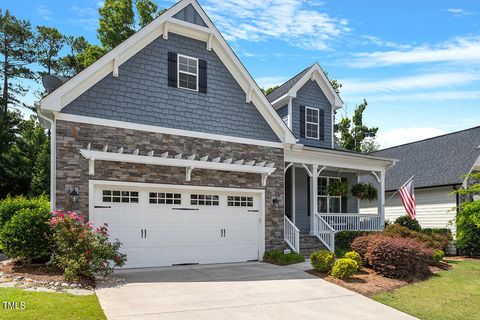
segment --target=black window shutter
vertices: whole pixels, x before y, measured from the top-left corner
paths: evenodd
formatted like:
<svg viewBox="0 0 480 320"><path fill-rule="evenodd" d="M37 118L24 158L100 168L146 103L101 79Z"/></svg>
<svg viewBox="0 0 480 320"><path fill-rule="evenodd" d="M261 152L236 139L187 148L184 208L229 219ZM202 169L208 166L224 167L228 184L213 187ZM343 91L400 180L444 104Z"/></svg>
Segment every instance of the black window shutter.
<svg viewBox="0 0 480 320"><path fill-rule="evenodd" d="M324 110L319 110L319 137L321 141L325 140L325 117Z"/></svg>
<svg viewBox="0 0 480 320"><path fill-rule="evenodd" d="M301 138L305 138L305 106L300 106L300 136Z"/></svg>
<svg viewBox="0 0 480 320"><path fill-rule="evenodd" d="M348 211L347 205L348 201L348 198L346 197L342 197L341 200L341 213L347 213ZM345 178L341 178L341 181L344 183L348 183L347 179Z"/></svg>
<svg viewBox="0 0 480 320"><path fill-rule="evenodd" d="M203 93L207 93L207 62L208 61L199 59L198 64L199 62L199 92Z"/></svg>
<svg viewBox="0 0 480 320"><path fill-rule="evenodd" d="M173 87L177 87L177 53L172 52L168 52L168 86Z"/></svg>

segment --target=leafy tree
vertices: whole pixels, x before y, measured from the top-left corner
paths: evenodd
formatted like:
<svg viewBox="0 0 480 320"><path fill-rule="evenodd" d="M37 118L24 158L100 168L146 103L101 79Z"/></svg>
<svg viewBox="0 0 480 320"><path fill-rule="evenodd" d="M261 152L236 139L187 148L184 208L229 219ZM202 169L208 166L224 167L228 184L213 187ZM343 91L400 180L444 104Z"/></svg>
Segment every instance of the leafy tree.
<svg viewBox="0 0 480 320"><path fill-rule="evenodd" d="M453 193L460 195L463 201L456 209L457 210L456 223L456 245L458 249L462 250L467 254L473 256L480 256L480 176L480 172L469 174L466 179L469 183L467 188L457 190Z"/></svg>
<svg viewBox="0 0 480 320"><path fill-rule="evenodd" d="M49 167L49 139L43 128L41 128L35 116L31 116L29 120L23 120L18 112L8 112L8 116L10 120L11 126L9 130L11 130L10 137L13 133L15 138L4 149L0 156L0 194L0 198L4 198L7 194L13 195L35 195L44 193L48 193L48 189L49 181L48 177Z"/></svg>
<svg viewBox="0 0 480 320"><path fill-rule="evenodd" d="M135 32L135 24L133 6L132 0L105 0L103 7L99 8L99 28L97 29L98 37L102 44L102 46L108 50L111 50L129 37Z"/></svg>
<svg viewBox="0 0 480 320"><path fill-rule="evenodd" d="M280 87L277 85L270 87L266 89L261 88L261 91L266 95L270 94L271 93Z"/></svg>
<svg viewBox="0 0 480 320"><path fill-rule="evenodd" d="M20 97L26 94L28 87L18 81L21 79L34 79L34 74L28 66L34 62L35 56L33 41L34 40L30 22L25 20L19 20L10 14L8 10L3 13L0 9L0 52L1 58L0 67L0 71L3 82L3 92L1 100L1 111L6 112L9 105L18 106L26 106L20 101Z"/></svg>
<svg viewBox="0 0 480 320"><path fill-rule="evenodd" d="M375 143L375 139L378 129L377 127L368 127L363 124L363 114L368 104L364 98L363 102L356 107L352 119L351 119L346 116L342 117L339 123L335 125L335 132L339 133L339 137L336 137L336 142L345 149L353 151L366 153L374 151L378 149L378 145Z"/></svg>
<svg viewBox="0 0 480 320"><path fill-rule="evenodd" d="M148 24L155 19L158 15L158 7L156 3L150 0L137 0L136 3L136 7L138 15L139 20L139 24L142 28Z"/></svg>
<svg viewBox="0 0 480 320"><path fill-rule="evenodd" d="M77 57L79 64L82 69L82 70L86 68L92 64L99 59L109 51L106 48L95 45L93 45L89 44L85 50L77 55Z"/></svg>
<svg viewBox="0 0 480 320"><path fill-rule="evenodd" d="M73 76L83 70L84 66L80 58L85 52L90 45L86 39L82 36L76 37L68 36L64 38L66 43L70 48L70 53L60 58L59 65L59 72L64 76Z"/></svg>
<svg viewBox="0 0 480 320"><path fill-rule="evenodd" d="M37 32L35 40L37 58L36 56L37 63L41 66L46 69L46 72L40 72L40 75L50 74L58 72L60 68L60 61L59 54L61 50L65 44L65 37L57 30L59 29L43 26L37 26Z"/></svg>
<svg viewBox="0 0 480 320"><path fill-rule="evenodd" d="M330 80L330 82L332 86L337 93L340 93L340 89L342 88L342 84L337 80L333 79L334 80Z"/></svg>

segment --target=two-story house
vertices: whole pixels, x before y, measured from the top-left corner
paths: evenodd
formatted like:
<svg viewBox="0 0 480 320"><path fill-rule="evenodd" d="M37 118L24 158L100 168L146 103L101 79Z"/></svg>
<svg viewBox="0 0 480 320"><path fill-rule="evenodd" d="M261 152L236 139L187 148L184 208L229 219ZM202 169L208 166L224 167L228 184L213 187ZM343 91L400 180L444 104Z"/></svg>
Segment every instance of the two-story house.
<svg viewBox="0 0 480 320"><path fill-rule="evenodd" d="M335 232L339 230L377 230L383 228L384 173L394 162L388 159L335 150L333 142L334 113L343 103L318 64L308 68L266 97L196 0L182 0L89 67L58 87L36 105L42 122L51 130L51 193L52 209L74 210L97 225L108 224L111 238L118 238L123 244L122 251L128 254L127 267L160 266L189 263L211 263L262 260L264 250L290 248L299 252L303 241L333 249ZM368 215L359 215L357 200L331 197L324 190L332 181L342 179L350 184L356 183L359 175L373 175L381 185L377 213Z"/></svg>

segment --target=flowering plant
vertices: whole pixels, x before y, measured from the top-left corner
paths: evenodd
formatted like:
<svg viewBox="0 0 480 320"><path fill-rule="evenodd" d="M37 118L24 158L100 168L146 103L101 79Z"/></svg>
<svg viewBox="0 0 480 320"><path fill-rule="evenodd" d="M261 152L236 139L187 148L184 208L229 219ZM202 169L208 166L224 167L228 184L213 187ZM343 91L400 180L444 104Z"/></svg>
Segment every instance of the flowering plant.
<svg viewBox="0 0 480 320"><path fill-rule="evenodd" d="M90 222L85 223L84 219L73 212L53 211L51 213L52 217L50 221L53 230L54 250L55 255L54 264L64 270L64 275L67 280L77 279L83 277L93 278L96 275L106 276L112 272L114 267L120 267L124 265L127 259L125 254L118 253L122 244L117 240L111 243L108 239L108 224L94 229Z"/></svg>

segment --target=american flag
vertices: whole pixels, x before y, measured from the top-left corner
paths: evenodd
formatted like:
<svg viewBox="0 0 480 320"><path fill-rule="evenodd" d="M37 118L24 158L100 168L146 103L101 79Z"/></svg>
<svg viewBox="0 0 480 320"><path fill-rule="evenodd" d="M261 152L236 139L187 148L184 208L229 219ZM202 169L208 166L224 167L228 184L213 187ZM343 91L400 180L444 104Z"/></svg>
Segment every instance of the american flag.
<svg viewBox="0 0 480 320"><path fill-rule="evenodd" d="M399 191L402 201L404 207L409 217L413 220L416 218L416 203L415 199L414 190L413 179L410 179L406 184L399 189Z"/></svg>

